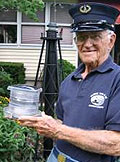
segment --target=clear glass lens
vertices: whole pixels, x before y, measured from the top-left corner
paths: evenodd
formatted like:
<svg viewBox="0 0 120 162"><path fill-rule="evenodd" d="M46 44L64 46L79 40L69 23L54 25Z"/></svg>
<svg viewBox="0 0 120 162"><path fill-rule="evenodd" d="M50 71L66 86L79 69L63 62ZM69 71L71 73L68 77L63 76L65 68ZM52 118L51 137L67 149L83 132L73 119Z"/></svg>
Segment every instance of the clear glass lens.
<svg viewBox="0 0 120 162"><path fill-rule="evenodd" d="M85 42L88 38L89 39L96 43L100 41L102 38L103 40L103 35L100 33L90 33L88 34L78 33L74 39L76 44Z"/></svg>

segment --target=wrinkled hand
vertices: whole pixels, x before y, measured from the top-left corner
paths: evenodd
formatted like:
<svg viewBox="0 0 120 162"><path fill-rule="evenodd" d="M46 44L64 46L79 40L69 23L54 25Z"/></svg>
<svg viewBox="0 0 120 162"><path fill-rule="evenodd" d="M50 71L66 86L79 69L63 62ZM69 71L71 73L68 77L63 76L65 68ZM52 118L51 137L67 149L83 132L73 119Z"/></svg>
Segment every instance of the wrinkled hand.
<svg viewBox="0 0 120 162"><path fill-rule="evenodd" d="M60 127L62 124L62 123L50 116L44 114L46 113L42 112L42 116L40 117L28 116L24 116L18 119L18 120L20 123L20 125L34 128L38 133L39 134L43 135L50 138L57 139L58 137L58 132L59 134Z"/></svg>

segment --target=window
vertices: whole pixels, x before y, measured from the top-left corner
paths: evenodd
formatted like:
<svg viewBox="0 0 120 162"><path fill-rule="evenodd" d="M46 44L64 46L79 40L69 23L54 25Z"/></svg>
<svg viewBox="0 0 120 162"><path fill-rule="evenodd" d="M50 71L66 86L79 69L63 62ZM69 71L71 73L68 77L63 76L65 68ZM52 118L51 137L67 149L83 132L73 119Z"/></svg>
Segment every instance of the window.
<svg viewBox="0 0 120 162"><path fill-rule="evenodd" d="M16 43L17 39L17 12L10 10L12 11L5 10L7 11L1 11L0 14L0 43Z"/></svg>
<svg viewBox="0 0 120 162"><path fill-rule="evenodd" d="M38 18L39 18L39 22L35 22L27 17L28 16L23 15L22 18L22 42L20 43L25 44L40 44L41 42L41 38L40 40L41 34L42 33L46 32L45 31L45 10L41 11L40 10L37 14Z"/></svg>
<svg viewBox="0 0 120 162"><path fill-rule="evenodd" d="M70 32L71 30L70 26L72 22L72 18L69 16L68 11L71 6L70 4L54 4L49 2L45 4L47 5L46 6L42 11L38 11L37 13L39 20L39 22L36 22L30 19L26 16L19 12L13 10L9 10L1 11L0 14L0 43L4 44L13 45L24 45L28 46L33 45L37 45L37 46L41 44L43 40L40 39L41 35L41 33L45 33L45 32L47 28L46 28L49 22L56 22L58 26L58 32L60 32L62 28L63 33L62 36L63 40L61 42L62 45L72 45L73 43L73 34Z"/></svg>
<svg viewBox="0 0 120 162"><path fill-rule="evenodd" d="M41 38L40 40L41 33L44 33L44 26L36 25L38 26L32 25L23 25L22 28L22 43L25 44L40 44L41 42Z"/></svg>

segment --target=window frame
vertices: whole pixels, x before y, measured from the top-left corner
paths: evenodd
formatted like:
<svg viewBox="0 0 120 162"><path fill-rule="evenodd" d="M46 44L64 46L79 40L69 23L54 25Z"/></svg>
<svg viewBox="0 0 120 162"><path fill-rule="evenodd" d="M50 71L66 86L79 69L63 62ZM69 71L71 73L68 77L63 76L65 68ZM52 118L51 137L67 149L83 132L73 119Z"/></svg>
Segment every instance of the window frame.
<svg viewBox="0 0 120 162"><path fill-rule="evenodd" d="M13 47L26 48L38 48L42 46L42 44L26 44L22 43L22 25L31 25L36 26L40 25L45 26L45 31L49 30L48 29L47 25L49 24L50 20L50 7L53 2L46 2L45 7L45 21L44 23L34 22L36 23L32 22L22 22L22 13L18 11L17 12L17 22L0 22L0 25L17 25L17 42L15 43L0 43L0 48L6 47L7 48L11 47L15 48ZM61 47L66 48L71 48L75 47L74 40L71 45L68 45L62 44ZM58 26L65 27L69 27L72 25L70 24L57 23ZM45 34L46 36L46 31ZM64 4L66 4L65 2ZM74 38L74 35L73 36Z"/></svg>

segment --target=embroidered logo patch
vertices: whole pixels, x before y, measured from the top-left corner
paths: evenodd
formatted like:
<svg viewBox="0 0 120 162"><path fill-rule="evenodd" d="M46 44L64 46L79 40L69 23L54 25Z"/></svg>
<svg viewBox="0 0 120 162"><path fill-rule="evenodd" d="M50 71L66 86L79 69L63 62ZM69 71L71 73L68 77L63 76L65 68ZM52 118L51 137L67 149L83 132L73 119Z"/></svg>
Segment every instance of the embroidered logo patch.
<svg viewBox="0 0 120 162"><path fill-rule="evenodd" d="M96 93L94 93L90 96L91 100L91 104L89 104L89 107L100 108L101 108L101 109L105 107L103 105L105 101L106 98L107 100L107 96L103 93L99 92Z"/></svg>

